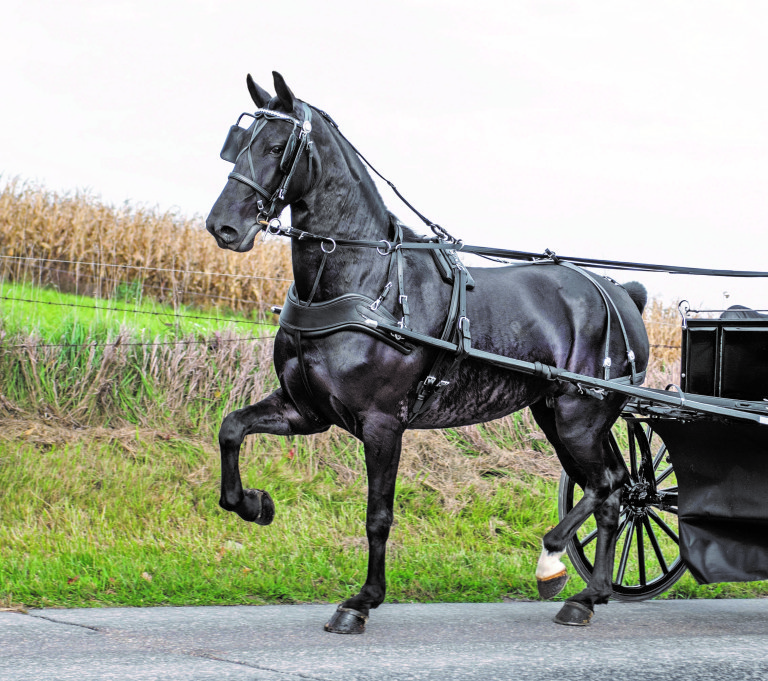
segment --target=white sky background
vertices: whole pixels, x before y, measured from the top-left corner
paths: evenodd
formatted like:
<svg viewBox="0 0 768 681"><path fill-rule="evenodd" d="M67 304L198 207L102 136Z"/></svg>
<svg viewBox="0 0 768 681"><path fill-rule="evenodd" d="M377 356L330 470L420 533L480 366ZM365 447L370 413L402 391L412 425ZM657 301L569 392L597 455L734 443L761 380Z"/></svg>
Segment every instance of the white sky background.
<svg viewBox="0 0 768 681"><path fill-rule="evenodd" d="M229 166L217 157L227 130L241 112L254 109L244 84L247 72L272 93L271 70L280 70L297 96L330 112L350 140L425 214L468 243L540 252L547 247L563 255L730 269L768 270L768 3L763 1L651 0L644 1L394 0L369 4L358 0L101 1L4 0L0 28L0 181L18 176L57 191L88 190L108 203L155 206L205 216L225 183ZM768 281L612 273L620 282L635 277L667 302L687 297L694 307L739 304L768 308ZM386 189L383 198L398 217L422 231L419 220Z"/></svg>

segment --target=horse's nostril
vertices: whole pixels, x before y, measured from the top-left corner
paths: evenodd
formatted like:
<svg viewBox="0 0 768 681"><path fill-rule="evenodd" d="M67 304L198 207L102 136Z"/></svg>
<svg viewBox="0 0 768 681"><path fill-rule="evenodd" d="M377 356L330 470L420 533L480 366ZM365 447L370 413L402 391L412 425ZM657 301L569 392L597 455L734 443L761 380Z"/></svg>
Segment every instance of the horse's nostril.
<svg viewBox="0 0 768 681"><path fill-rule="evenodd" d="M237 230L227 225L223 225L217 228L217 233L220 238L227 243L231 243L237 238L238 234Z"/></svg>

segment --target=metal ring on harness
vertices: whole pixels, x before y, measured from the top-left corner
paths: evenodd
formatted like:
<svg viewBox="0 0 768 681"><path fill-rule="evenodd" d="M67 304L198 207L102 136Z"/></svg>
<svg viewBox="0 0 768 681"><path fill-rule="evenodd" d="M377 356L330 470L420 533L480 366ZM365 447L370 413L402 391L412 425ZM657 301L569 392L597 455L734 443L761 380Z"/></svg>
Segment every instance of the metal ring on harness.
<svg viewBox="0 0 768 681"><path fill-rule="evenodd" d="M321 241L321 249L324 253L329 254L334 252L336 248L336 243L334 239L329 237L325 237L323 241ZM330 250L326 250L325 245L326 241L331 242L332 246Z"/></svg>
<svg viewBox="0 0 768 681"><path fill-rule="evenodd" d="M267 230L266 230L269 234L276 235L280 234L282 227L281 222L278 218L274 218L270 220L267 226Z"/></svg>
<svg viewBox="0 0 768 681"><path fill-rule="evenodd" d="M385 256L391 254L393 249L391 243L383 239L382 238L381 243L385 244L387 251L382 252L380 245L376 249L380 256Z"/></svg>

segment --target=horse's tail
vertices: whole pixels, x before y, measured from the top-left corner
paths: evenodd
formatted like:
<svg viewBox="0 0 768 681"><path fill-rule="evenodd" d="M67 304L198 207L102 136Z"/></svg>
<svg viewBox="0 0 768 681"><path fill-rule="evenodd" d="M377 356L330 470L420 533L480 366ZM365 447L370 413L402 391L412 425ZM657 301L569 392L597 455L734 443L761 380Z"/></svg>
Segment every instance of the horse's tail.
<svg viewBox="0 0 768 681"><path fill-rule="evenodd" d="M646 305L648 297L646 287L638 281L631 281L622 285L623 287L628 293L640 312L642 313Z"/></svg>

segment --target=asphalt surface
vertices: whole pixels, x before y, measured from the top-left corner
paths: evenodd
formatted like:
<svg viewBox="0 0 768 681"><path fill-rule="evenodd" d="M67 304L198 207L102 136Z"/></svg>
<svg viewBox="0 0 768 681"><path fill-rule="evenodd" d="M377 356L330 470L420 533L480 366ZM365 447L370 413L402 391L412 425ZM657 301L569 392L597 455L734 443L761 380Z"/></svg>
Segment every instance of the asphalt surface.
<svg viewBox="0 0 768 681"><path fill-rule="evenodd" d="M442 604L385 604L372 613L365 635L347 636L325 633L321 627L334 610L333 605L119 609L34 610L27 614L0 611L0 681L95 680L246 680L283 681L314 680L506 680L603 679L619 681L768 679L768 600L734 600L726 601L651 601L633 604L615 602L599 608L591 626L584 628L558 626L551 622L559 603Z"/></svg>

